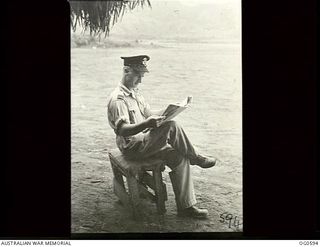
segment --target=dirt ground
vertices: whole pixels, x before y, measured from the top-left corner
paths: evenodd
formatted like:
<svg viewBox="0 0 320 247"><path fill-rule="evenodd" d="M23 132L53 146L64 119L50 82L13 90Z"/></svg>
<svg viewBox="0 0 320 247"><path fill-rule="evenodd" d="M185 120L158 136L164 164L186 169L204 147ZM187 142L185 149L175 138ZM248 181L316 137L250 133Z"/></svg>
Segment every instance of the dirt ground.
<svg viewBox="0 0 320 247"><path fill-rule="evenodd" d="M195 55L182 47L166 49L135 50L125 49L105 49L75 48L71 50L72 82L71 90L72 138L72 233L116 233L139 232L229 232L242 231L242 177L241 88L240 47L234 47L203 47L197 46ZM106 98L121 78L121 64L120 55L133 54L149 54L153 62L150 66L153 72L143 78L149 85L141 84L141 90L152 107L161 108L171 101L179 101L191 93L194 99L193 106L177 117L177 121L182 125L197 149L202 153L219 158L223 163L219 166L208 169L192 167L194 185L199 206L209 209L210 218L203 220L180 218L176 216L176 208L174 196L168 173L170 169L166 168L163 179L167 185L168 197L166 204L167 211L164 216L157 216L155 204L145 201L141 206L144 215L139 222L132 220L130 211L121 205L113 192L112 181L112 172L107 151L115 148L115 137L107 122L106 113ZM194 56L192 67L188 64L182 64L172 59L169 64L165 62L169 53L176 54L177 60L187 57ZM208 68L213 72L210 76L205 72ZM199 79L194 83L195 76Z"/></svg>
<svg viewBox="0 0 320 247"><path fill-rule="evenodd" d="M220 214L224 213L228 207L228 212L238 216L237 209L233 206L235 198L241 196L241 191L231 191L229 185L218 185L221 183L208 183L203 178L204 172L199 170L197 176L194 176L196 191L201 191L201 194L198 193L197 198L199 205L208 209L210 213L210 217L204 220L200 220L180 218L176 216L176 209L173 191L170 182L167 172L165 172L164 178L168 191L168 200L166 203L167 213L163 216L157 216L155 204L148 201L143 201L143 218L138 223L132 219L130 211L121 205L113 192L111 179L112 173L107 156L106 149L101 156L105 158L105 162L94 161L88 162L90 169L84 169L85 164L79 161L74 161L74 167L86 172L82 175L79 174L73 181L72 203L73 219L73 232L81 233L122 232L205 232L228 231L240 231L242 227L240 225L238 230L233 221L229 229L229 220L221 224ZM227 193L225 191L231 192Z"/></svg>

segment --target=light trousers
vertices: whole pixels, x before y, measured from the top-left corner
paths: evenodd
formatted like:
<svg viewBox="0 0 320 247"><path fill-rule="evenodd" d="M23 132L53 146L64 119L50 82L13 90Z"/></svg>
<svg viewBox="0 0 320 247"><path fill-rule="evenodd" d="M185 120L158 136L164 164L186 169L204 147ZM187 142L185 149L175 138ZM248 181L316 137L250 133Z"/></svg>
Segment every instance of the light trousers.
<svg viewBox="0 0 320 247"><path fill-rule="evenodd" d="M197 156L197 154L194 148L181 126L174 121L169 121L164 123L159 127L144 133L140 133L132 140L136 143L130 143L130 148L123 150L124 154L133 158L147 158L151 156L157 158L165 160L171 171L169 174L176 200L177 208L179 210L189 207L197 203L196 201L191 173L189 158Z"/></svg>

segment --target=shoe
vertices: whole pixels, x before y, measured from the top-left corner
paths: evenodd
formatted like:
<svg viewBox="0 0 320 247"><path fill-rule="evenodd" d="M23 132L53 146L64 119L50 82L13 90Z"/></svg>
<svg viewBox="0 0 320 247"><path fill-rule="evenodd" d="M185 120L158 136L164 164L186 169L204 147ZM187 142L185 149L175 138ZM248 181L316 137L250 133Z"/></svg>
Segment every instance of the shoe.
<svg viewBox="0 0 320 247"><path fill-rule="evenodd" d="M192 165L196 165L202 168L209 168L215 166L217 162L217 159L213 158L214 159L209 158L199 155L196 156L198 157L190 159L191 166Z"/></svg>
<svg viewBox="0 0 320 247"><path fill-rule="evenodd" d="M191 207L178 211L178 216L181 217L201 218L207 218L209 214L207 209L201 209L194 206L191 206Z"/></svg>

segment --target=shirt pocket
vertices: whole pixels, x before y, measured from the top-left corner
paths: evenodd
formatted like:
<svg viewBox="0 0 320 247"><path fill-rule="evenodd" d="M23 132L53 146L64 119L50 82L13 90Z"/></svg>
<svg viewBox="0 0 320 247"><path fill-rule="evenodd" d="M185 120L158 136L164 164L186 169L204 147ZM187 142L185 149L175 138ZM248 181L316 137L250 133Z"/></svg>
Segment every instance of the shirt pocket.
<svg viewBox="0 0 320 247"><path fill-rule="evenodd" d="M127 110L129 111L129 116L130 124L135 124L136 123L136 119L135 114L136 114L136 110L131 107Z"/></svg>

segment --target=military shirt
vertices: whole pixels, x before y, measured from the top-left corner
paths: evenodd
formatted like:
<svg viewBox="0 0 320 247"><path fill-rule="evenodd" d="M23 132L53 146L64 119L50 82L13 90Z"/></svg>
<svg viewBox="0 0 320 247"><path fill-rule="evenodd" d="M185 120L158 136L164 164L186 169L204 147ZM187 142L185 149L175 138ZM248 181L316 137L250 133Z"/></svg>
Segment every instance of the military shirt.
<svg viewBox="0 0 320 247"><path fill-rule="evenodd" d="M108 118L109 124L116 134L116 141L117 145L121 151L130 147L142 141L143 137L143 133L139 133L133 136L129 136L125 137L121 136L118 132L121 125L125 123L128 124L137 124L142 122L150 116L151 116L150 107L145 101L144 97L140 94L138 89L130 90L126 87L120 83L118 87L112 92L108 100Z"/></svg>

